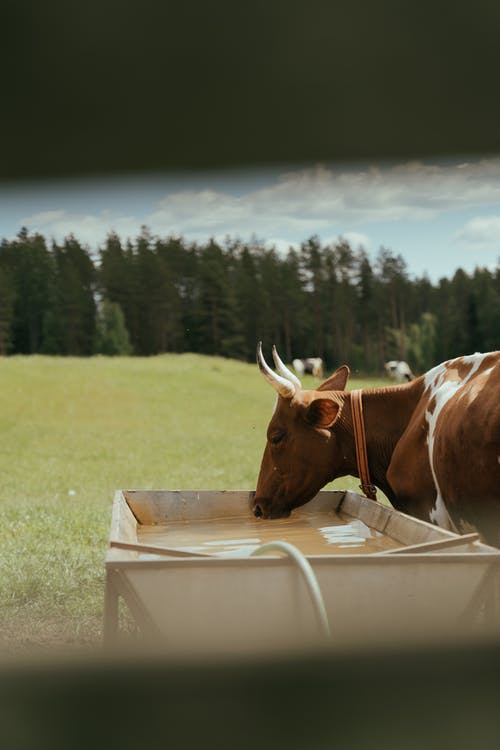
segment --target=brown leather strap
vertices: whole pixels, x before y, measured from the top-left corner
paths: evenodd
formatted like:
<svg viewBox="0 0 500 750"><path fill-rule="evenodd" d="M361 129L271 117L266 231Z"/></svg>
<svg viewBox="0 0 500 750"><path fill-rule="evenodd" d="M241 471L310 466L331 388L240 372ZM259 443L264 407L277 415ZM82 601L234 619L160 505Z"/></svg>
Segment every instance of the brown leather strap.
<svg viewBox="0 0 500 750"><path fill-rule="evenodd" d="M359 476L361 481L360 488L368 498L376 500L376 487L371 483L367 453L362 400L362 390L354 390L350 392L354 434L356 450L356 458Z"/></svg>

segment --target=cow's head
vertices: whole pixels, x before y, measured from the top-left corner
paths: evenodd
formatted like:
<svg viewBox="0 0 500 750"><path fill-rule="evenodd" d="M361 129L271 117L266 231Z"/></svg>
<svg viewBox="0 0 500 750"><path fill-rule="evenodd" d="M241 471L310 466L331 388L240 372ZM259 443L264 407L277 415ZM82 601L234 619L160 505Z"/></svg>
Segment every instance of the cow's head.
<svg viewBox="0 0 500 750"><path fill-rule="evenodd" d="M278 374L269 367L263 357L260 341L257 350L257 361L263 375L278 393L275 409L267 430L267 439L258 480L253 509L257 517L272 518L287 517L292 509L300 506L312 499L327 482L349 471L341 443L344 437L340 418L344 401L344 390L349 374L349 367L342 366L316 390L303 390L300 381L283 363L273 346L273 356Z"/></svg>

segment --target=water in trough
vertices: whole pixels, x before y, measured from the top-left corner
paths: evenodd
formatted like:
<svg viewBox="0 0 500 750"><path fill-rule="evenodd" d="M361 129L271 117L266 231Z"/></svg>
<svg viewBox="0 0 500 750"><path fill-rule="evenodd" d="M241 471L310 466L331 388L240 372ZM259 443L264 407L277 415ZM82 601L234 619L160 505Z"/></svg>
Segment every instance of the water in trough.
<svg viewBox="0 0 500 750"><path fill-rule="evenodd" d="M204 520L175 521L151 526L138 525L138 542L145 544L163 546L193 553L213 554L219 557L247 557L261 544L279 540L293 544L305 555L353 554L382 552L401 546L399 542L369 527L362 521L344 513L332 511L309 511L300 509L293 512L289 518L269 520L257 519L250 516L227 517Z"/></svg>

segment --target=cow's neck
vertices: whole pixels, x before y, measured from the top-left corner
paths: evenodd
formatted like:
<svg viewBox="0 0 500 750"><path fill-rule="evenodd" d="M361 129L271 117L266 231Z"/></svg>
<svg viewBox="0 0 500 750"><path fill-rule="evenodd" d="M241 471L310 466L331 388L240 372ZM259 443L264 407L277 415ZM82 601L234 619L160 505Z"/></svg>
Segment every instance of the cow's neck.
<svg viewBox="0 0 500 750"><path fill-rule="evenodd" d="M362 398L368 460L370 469L371 481L375 484L387 495L390 500L394 500L394 494L387 480L386 475L395 447L406 428L424 389L423 378L419 378L406 385L364 390ZM350 433L354 453L354 437L350 407L346 416L348 422L346 426ZM354 460L354 472L358 475L357 467ZM346 400L350 403L350 396L346 392Z"/></svg>

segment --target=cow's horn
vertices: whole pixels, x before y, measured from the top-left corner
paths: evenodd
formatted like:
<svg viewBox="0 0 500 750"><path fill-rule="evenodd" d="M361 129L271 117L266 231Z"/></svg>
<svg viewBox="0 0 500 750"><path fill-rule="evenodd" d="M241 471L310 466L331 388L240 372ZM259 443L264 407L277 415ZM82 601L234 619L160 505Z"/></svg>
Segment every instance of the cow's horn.
<svg viewBox="0 0 500 750"><path fill-rule="evenodd" d="M284 398L290 399L294 396L296 389L294 384L289 380L275 373L266 363L262 353L262 342L259 340L257 348L257 362L262 373L265 378L280 395Z"/></svg>
<svg viewBox="0 0 500 750"><path fill-rule="evenodd" d="M285 378L293 383L297 389L302 390L302 385L300 381L295 374L290 371L285 365L279 356L275 345L273 345L272 351L272 355L274 360L277 371Z"/></svg>

